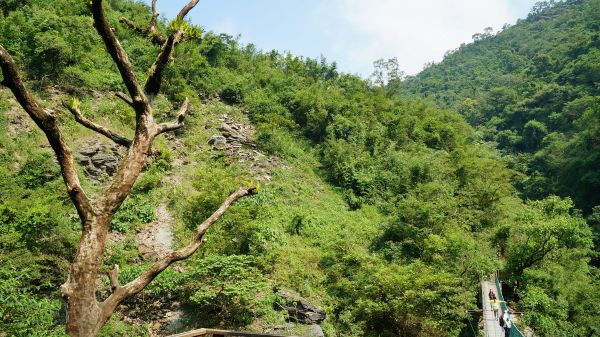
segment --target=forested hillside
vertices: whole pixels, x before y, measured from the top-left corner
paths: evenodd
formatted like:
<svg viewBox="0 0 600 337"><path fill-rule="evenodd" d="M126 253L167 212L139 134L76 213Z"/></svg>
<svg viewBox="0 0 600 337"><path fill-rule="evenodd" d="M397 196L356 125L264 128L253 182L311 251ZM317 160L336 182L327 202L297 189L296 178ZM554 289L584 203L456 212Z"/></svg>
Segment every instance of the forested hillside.
<svg viewBox="0 0 600 337"><path fill-rule="evenodd" d="M598 16L599 0L543 6L527 19L495 36L483 36L406 82L373 85L370 81L338 72L334 63L261 50L228 37L193 27L195 34L178 46L164 76L164 84L155 104L166 113L154 117L169 121L184 98L190 98L192 114L183 129L155 141L151 161L112 221L103 269L108 272L115 263L121 266L121 283L129 281L151 262L155 246L147 244L148 227L167 231L169 249L186 245L196 222L204 220L232 191L249 182L259 185L259 194L239 201L207 234L206 242L194 256L163 272L147 289L122 305L99 333L103 336L148 336L204 326L307 334L307 325L285 323L293 320L282 307L281 289L297 293L327 312L321 326L326 336L473 336L481 318L477 313L480 275L502 270L512 310L525 312L518 323L533 328L538 336L593 336L600 333L600 288L598 270L589 263L594 254L591 224L600 223L592 208L599 203L597 175L598 87ZM64 336L65 310L60 291L78 244L80 225L47 142L7 90L0 92L0 336ZM114 94L126 90L93 25L87 0L13 0L0 2L0 44L12 54L26 78L28 87L57 117L77 157L77 166L89 191L101 192L122 151L76 122L64 105L78 105L88 118L128 136L133 133L134 111ZM108 19L141 79L160 48L128 25L144 26L152 18L149 6L128 0L105 1ZM172 310L183 313L175 327L162 318ZM157 26L164 33L178 24L162 18ZM111 288L105 275L99 281L107 291L96 295L103 299Z"/></svg>
<svg viewBox="0 0 600 337"><path fill-rule="evenodd" d="M600 119L600 15L600 1L571 0L562 2L539 2L526 19L521 20L514 26L508 25L497 34L487 33L474 35L474 42L450 52L442 63L431 66L406 82L406 90L431 99L441 106L460 112L477 129L480 138L495 143L502 152L510 155L510 167L525 174L517 185L525 198L539 199L551 194L571 197L584 214L592 214L600 201L600 162L598 143Z"/></svg>
<svg viewBox="0 0 600 337"><path fill-rule="evenodd" d="M507 25L495 34L489 29L483 33L473 35L474 42L449 51L441 63L431 65L422 72L404 82L400 91L420 97L425 97L439 106L459 112L475 128L478 139L501 151L505 163L519 174L512 179L522 199L539 200L554 195L571 198L594 231L596 252L594 260L596 266L600 247L600 147L598 142L600 126L600 0L569 0L564 1L546 1L537 3L527 18L519 20L515 26ZM531 308L542 306L543 300ZM542 324L538 319L534 325ZM514 280L516 286L521 280Z"/></svg>

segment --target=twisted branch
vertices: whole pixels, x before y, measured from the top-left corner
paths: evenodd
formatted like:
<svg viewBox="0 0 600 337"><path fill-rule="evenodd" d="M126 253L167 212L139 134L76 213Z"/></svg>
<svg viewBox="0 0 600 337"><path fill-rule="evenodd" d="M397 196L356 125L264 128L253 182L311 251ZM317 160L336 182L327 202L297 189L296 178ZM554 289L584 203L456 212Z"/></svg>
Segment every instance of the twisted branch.
<svg viewBox="0 0 600 337"><path fill-rule="evenodd" d="M141 36L149 37L151 42L156 45L162 45L166 42L166 38L157 30L156 25L156 20L154 15L149 28L142 28L137 25L132 21L128 19L123 17L119 19L119 21Z"/></svg>
<svg viewBox="0 0 600 337"><path fill-rule="evenodd" d="M24 83L18 72L17 66L14 60L5 48L0 44L0 67L2 71L3 79L1 84L9 88L19 103L36 124L44 133L54 152L61 169L62 176L66 186L68 194L76 208L82 222L84 231L90 230L90 221L94 215L95 211L90 200L85 193L81 185L78 174L75 168L72 153L58 126L56 117L40 106L36 99L25 88Z"/></svg>
<svg viewBox="0 0 600 337"><path fill-rule="evenodd" d="M190 103L187 97L182 104L180 108L175 122L166 123L162 123L157 126L157 135L165 132L172 131L180 128L184 126L184 120L188 112L189 108L189 103Z"/></svg>
<svg viewBox="0 0 600 337"><path fill-rule="evenodd" d="M176 251L171 252L157 261L148 269L132 281L118 288L102 303L103 309L112 312L113 309L125 299L138 293L144 289L152 280L173 263L183 260L191 256L200 246L203 242L202 238L206 232L216 221L220 219L227 210L232 205L238 200L249 195L254 195L258 192L256 187L242 188L229 196L214 213L196 228L192 241L186 246Z"/></svg>
<svg viewBox="0 0 600 337"><path fill-rule="evenodd" d="M183 24L179 29L171 34L163 45L160 52L151 68L144 88L144 92L150 101L159 93L162 80L162 74L171 57L175 45L180 42L184 35ZM182 22L185 17L189 12L192 9L199 3L199 0L192 0L182 8L177 17L178 21Z"/></svg>
<svg viewBox="0 0 600 337"><path fill-rule="evenodd" d="M145 113L145 108L148 104L147 100L134 72L133 67L126 53L116 37L107 20L104 11L102 0L92 0L92 12L94 20L94 25L98 33L102 38L109 53L115 62L123 80L135 105L137 115Z"/></svg>
<svg viewBox="0 0 600 337"><path fill-rule="evenodd" d="M178 21L179 20L183 20L188 13L198 4L200 0L191 0L181 9L177 16Z"/></svg>
<svg viewBox="0 0 600 337"><path fill-rule="evenodd" d="M66 102L62 102L63 106L69 110L73 115L76 121L83 125L83 126L100 134L108 138L117 144L125 147L129 148L132 142L132 141L121 135L93 122L85 117L83 115L78 107L72 106Z"/></svg>

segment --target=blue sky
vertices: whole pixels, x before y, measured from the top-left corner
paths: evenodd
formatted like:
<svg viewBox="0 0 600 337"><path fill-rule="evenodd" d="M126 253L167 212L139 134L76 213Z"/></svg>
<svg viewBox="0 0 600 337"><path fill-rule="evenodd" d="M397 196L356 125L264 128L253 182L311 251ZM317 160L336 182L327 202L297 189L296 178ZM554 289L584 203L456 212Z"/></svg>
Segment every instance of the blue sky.
<svg viewBox="0 0 600 337"><path fill-rule="evenodd" d="M497 30L507 23L514 24L518 18L524 18L537 0L317 0L201 0L199 4L187 17L192 21L208 30L240 37L242 43L252 43L262 50L288 51L296 55L312 57L324 56L330 61L336 61L341 71L369 76L373 70L372 63L379 58L397 57L401 67L407 74L417 74L426 62L440 62L445 52L471 40L471 36L489 26ZM188 0L158 0L158 8L160 13L171 19Z"/></svg>

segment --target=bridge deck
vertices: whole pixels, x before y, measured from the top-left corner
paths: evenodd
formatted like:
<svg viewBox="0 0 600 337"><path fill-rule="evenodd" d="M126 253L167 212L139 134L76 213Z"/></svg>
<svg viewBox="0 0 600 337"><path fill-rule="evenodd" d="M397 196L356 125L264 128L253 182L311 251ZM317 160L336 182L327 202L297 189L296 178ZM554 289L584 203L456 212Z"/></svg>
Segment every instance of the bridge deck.
<svg viewBox="0 0 600 337"><path fill-rule="evenodd" d="M489 299L488 294L491 288L496 294L497 292L494 281L482 280L481 284L482 298L483 303L482 303L484 326L484 337L504 337L504 330L500 326L498 320L494 315ZM498 315L502 314L499 310Z"/></svg>

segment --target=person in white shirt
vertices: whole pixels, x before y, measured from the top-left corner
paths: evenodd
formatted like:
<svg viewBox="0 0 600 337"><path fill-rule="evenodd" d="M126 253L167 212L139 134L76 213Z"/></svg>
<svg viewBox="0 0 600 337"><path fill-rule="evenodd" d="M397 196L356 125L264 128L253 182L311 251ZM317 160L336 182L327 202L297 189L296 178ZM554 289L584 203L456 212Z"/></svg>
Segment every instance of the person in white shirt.
<svg viewBox="0 0 600 337"><path fill-rule="evenodd" d="M510 337L510 335L512 324L507 310L506 309L503 315L504 325L505 326L503 326L505 334L505 337Z"/></svg>

